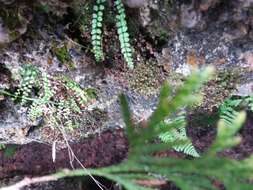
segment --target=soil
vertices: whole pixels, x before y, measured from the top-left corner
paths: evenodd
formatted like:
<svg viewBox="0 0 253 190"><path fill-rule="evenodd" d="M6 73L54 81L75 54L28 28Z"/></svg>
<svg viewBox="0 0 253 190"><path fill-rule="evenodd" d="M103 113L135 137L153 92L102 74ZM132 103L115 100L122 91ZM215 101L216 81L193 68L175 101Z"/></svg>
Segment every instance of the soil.
<svg viewBox="0 0 253 190"><path fill-rule="evenodd" d="M14 155L7 157L4 151L0 151L0 160L1 166L0 175L0 179L6 178L5 179L17 176L32 176L49 174L57 171L62 168L71 168L73 165L75 169L80 167L76 162L73 162L71 166L67 148L57 151L55 163L52 160L52 147L48 145L37 143L31 143L21 146L16 146ZM76 155L84 166L88 168L94 168L107 166L116 164L127 158L128 147L128 143L123 130L119 129L113 131L109 130L93 137L71 145ZM253 152L253 112L248 112L248 116L246 121L239 134L242 138L241 144L233 148L225 150L219 154L221 156L225 156L234 159L242 159L250 156ZM213 126L202 127L204 126L189 126L188 131L189 135L198 151L203 153L212 143L216 134L216 128ZM55 187L66 186L70 180L72 185L68 189L76 189L77 184L79 184L79 189L93 190L98 189L91 180L85 178L83 179L72 179L62 180L55 182L50 182L50 186ZM164 157L172 156L173 157L183 157L188 158L185 155L174 151L166 151L157 154L157 156ZM110 189L117 189L116 185L107 180L100 178L99 180ZM163 185L160 189L174 190L179 190L173 184L169 183L167 185ZM39 185L36 189L42 188L43 186ZM7 145L10 147L14 145Z"/></svg>
<svg viewBox="0 0 253 190"><path fill-rule="evenodd" d="M39 175L48 174L56 171L62 168L71 168L72 166L75 168L79 167L78 163L74 161L71 167L69 159L70 160L67 147L56 152L56 157L55 164L52 160L52 147L48 145L37 143L30 143L22 146L16 146L14 155L10 157L3 151L0 152L0 164L1 162L0 178L9 177L13 177L19 175ZM127 152L128 148L126 139L122 130L116 130L112 131L107 131L90 139L86 139L75 144L70 144L74 152L81 162L85 167L90 168L101 167L119 163L121 161L127 156ZM15 145L8 145L6 150L9 149Z"/></svg>

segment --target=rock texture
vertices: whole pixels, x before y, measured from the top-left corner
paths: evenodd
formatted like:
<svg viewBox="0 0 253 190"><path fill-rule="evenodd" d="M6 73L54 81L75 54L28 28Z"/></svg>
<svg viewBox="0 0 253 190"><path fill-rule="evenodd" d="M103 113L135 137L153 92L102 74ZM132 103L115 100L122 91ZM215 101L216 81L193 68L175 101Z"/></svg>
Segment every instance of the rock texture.
<svg viewBox="0 0 253 190"><path fill-rule="evenodd" d="M204 94L210 100L203 104L212 110L216 109L220 102L231 95L237 93L236 89L240 89L238 94L249 94L252 81L252 56L253 52L252 9L252 1L243 1L239 0L223 2L219 0L162 1L149 0L145 1L126 1L129 6L140 8L132 10L127 8L130 24L132 20L135 25L130 25L140 33L133 40L136 56L136 67L134 71L126 71L119 52L118 43L110 44L116 32L110 27L105 27L105 51L109 52L108 58L103 65L95 65L91 54L86 54L89 50L89 42L82 39L89 39L89 31L86 33L75 28L73 33L70 22L77 24L76 19L72 20L71 11L66 12L66 8L73 1L62 1L54 5L54 1L43 1L52 7L62 6L64 10L62 16L63 21L58 23L42 24L47 21L46 15L37 13L30 20L28 14L23 14L23 18L29 21L28 33L5 48L0 57L0 63L5 69L3 75L9 72L13 77L24 63L30 63L51 74L65 74L73 79L83 87L94 88L97 92L96 101L87 109L86 122L82 129L70 135L69 140L74 141L79 139L81 133L84 137L92 133L96 133L108 128L124 128L117 96L122 92L127 94L136 122L147 119L155 108L160 87L164 80L176 86L182 83L184 77L190 74L194 69L203 67L207 65L214 65L225 77L218 76ZM26 143L35 140L52 143L55 137L51 129L38 129L25 120L27 108L13 104L7 97L0 97L4 110L1 114L0 139L6 142ZM73 70L58 60L54 52L55 47L61 47L67 45L69 56L75 66ZM10 83L8 78L0 79L0 89L14 90L17 86L17 80L14 76ZM0 27L0 39L7 39L6 26L2 23ZM106 117L97 114L97 109L102 111ZM14 6L16 1L9 1L8 6ZM18 132L16 136L12 131L20 131L24 133ZM72 41L76 38L77 42ZM15 124L15 130L12 129Z"/></svg>

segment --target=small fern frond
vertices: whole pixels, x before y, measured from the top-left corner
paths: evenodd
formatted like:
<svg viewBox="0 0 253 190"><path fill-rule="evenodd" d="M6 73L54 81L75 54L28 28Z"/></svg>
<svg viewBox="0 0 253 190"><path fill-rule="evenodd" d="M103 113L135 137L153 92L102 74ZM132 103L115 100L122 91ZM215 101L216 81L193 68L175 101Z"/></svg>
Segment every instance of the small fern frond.
<svg viewBox="0 0 253 190"><path fill-rule="evenodd" d="M18 90L16 91L14 99L21 97L21 103L22 105L26 103L27 103L27 98L30 97L30 96L33 86L34 85L39 74L39 72L36 68L31 65L26 65L22 67L20 71L21 79Z"/></svg>
<svg viewBox="0 0 253 190"><path fill-rule="evenodd" d="M50 99L54 96L55 93L52 87L50 80L50 76L44 72L42 72L42 87L41 87L43 91L39 97L38 99L34 100L28 112L28 117L33 121L37 120L39 117L43 116L43 111L45 106L49 103Z"/></svg>
<svg viewBox="0 0 253 190"><path fill-rule="evenodd" d="M81 107L83 107L87 104L88 100L88 96L89 97L87 93L81 88L79 84L76 83L76 82L69 78L65 76L63 77L62 78L63 82L65 86L68 91L72 91L74 95L75 99L78 104L80 104Z"/></svg>
<svg viewBox="0 0 253 190"><path fill-rule="evenodd" d="M246 100L248 103L249 108L253 113L253 95L249 96L246 98Z"/></svg>
<svg viewBox="0 0 253 190"><path fill-rule="evenodd" d="M35 121L39 118L43 116L43 104L39 103L38 101L34 101L30 107L28 111L28 117L31 121Z"/></svg>
<svg viewBox="0 0 253 190"><path fill-rule="evenodd" d="M160 140L165 143L172 143L181 142L181 144L179 145L173 146L173 149L179 152L182 152L188 155L190 155L194 157L198 157L200 156L193 145L192 144L187 136L186 131L186 120L184 115L176 117L174 120L171 121L167 120L166 121L161 123L158 127L164 127L167 125L173 125L178 126L164 133L161 133L159 136Z"/></svg>
<svg viewBox="0 0 253 190"><path fill-rule="evenodd" d="M239 111L236 111L240 108L245 108L246 106L247 110L249 108L252 112L253 110L253 96L243 96L236 99L233 99L233 97L224 101L222 105L219 108L219 112L221 120L227 125L231 125L234 118L236 118L239 113Z"/></svg>
<svg viewBox="0 0 253 190"><path fill-rule="evenodd" d="M55 92L50 81L50 76L46 73L43 72L42 75L42 84L44 91L44 97L43 95L42 101L46 102L45 103L49 102L52 97L54 96Z"/></svg>
<svg viewBox="0 0 253 190"><path fill-rule="evenodd" d="M102 44L102 33L103 19L103 15L105 7L105 4L106 0L96 0L96 2L93 8L94 13L93 11L92 26L92 32L91 30L92 38L92 44L93 48L92 48L96 61L102 61L104 60L104 56Z"/></svg>
<svg viewBox="0 0 253 190"><path fill-rule="evenodd" d="M0 142L0 151L5 149L6 148L5 144L1 144Z"/></svg>
<svg viewBox="0 0 253 190"><path fill-rule="evenodd" d="M124 6L121 0L116 0L115 3L116 11L117 9L116 22L117 30L119 38L121 49L121 51L127 64L130 69L133 69L134 67L133 56L133 52L130 42L128 30L126 19L126 16Z"/></svg>

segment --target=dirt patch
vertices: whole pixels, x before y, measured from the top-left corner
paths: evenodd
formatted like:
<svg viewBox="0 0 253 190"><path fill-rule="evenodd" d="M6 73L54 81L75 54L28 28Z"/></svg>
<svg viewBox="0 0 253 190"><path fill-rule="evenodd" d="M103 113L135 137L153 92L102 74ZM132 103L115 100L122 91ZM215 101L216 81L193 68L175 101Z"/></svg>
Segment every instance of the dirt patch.
<svg viewBox="0 0 253 190"><path fill-rule="evenodd" d="M68 151L66 148L61 150L57 151L56 156L56 160L53 164L52 157L52 150L50 146L44 144L34 143L30 143L16 148L16 152L14 154L11 158L5 156L4 151L0 151L0 164L1 168L0 173L0 178L9 177L13 177L19 175L41 175L51 173L56 171L62 168L71 168ZM121 161L126 158L127 152L128 147L126 139L122 130L116 130L114 131L108 131L101 134L91 139L86 139L80 143L70 144L74 152L84 166L89 168L93 167L101 167L119 163ZM77 162L73 162L73 167L78 168L79 166Z"/></svg>

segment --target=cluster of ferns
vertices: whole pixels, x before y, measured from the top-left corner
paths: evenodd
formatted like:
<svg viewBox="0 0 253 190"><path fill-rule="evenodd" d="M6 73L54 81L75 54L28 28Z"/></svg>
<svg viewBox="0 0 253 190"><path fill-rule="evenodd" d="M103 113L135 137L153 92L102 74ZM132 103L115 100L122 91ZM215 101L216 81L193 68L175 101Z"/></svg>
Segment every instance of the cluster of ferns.
<svg viewBox="0 0 253 190"><path fill-rule="evenodd" d="M28 113L27 114L29 119L34 122L38 120L43 118L47 125L51 127L56 127L61 125L66 127L71 130L79 125L78 119L81 117L82 109L86 106L90 99L86 92L75 82L69 78L65 76L55 77L50 75L43 71L39 71L38 69L31 65L25 65L20 71L21 80L18 89L15 94L14 100L20 101L22 105L29 105ZM38 92L36 94L35 90L36 88Z"/></svg>
<svg viewBox="0 0 253 190"><path fill-rule="evenodd" d="M116 22L117 31L120 43L121 51L125 60L127 64L130 69L133 69L134 65L133 56L133 50L130 44L130 40L128 30L125 11L124 6L121 0L115 0L114 2L114 6L116 10L115 22ZM103 50L103 43L102 45L103 37L102 39L103 31L103 20L107 1L105 0L96 0L96 2L93 8L92 29L91 33L92 37L92 48L96 61L99 62L103 61L105 58Z"/></svg>

